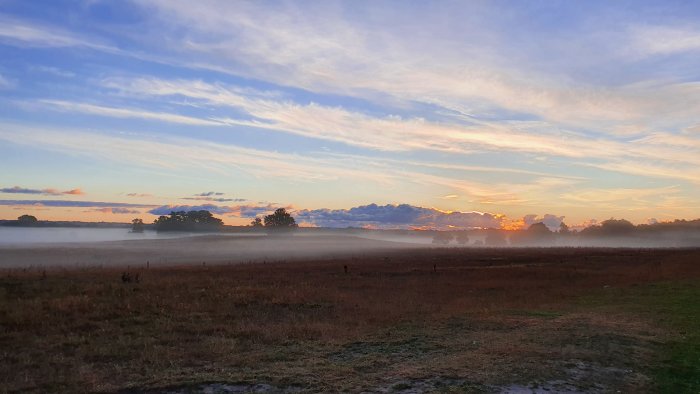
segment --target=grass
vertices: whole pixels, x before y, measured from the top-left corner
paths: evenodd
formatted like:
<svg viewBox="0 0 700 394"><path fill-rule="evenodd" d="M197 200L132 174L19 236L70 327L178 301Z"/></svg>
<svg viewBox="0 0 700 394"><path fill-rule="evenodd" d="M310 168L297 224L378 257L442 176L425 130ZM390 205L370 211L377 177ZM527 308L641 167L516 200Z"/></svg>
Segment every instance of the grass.
<svg viewBox="0 0 700 394"><path fill-rule="evenodd" d="M121 269L101 268L0 271L0 391L21 392L156 390L166 387L195 387L209 381L246 385L267 384L277 390L340 391L384 390L490 391L513 384L548 386L557 381L587 390L594 381L610 391L637 392L656 387L665 392L690 392L697 387L698 334L696 325L699 267L697 250L638 251L572 249L530 250L439 250L291 263L191 266L139 269L141 283L121 283ZM621 378L619 370L632 371Z"/></svg>
<svg viewBox="0 0 700 394"><path fill-rule="evenodd" d="M667 281L648 285L638 288L614 292L601 297L593 302L599 305L619 305L623 308L654 321L658 326L667 328L669 333L674 333L664 343L659 352L659 362L653 365L651 373L654 391L665 393L700 393L700 283L696 280Z"/></svg>
<svg viewBox="0 0 700 394"><path fill-rule="evenodd" d="M657 306L669 320L668 324L681 332L680 337L669 344L666 351L663 365L655 371L655 377L660 391L667 393L678 393L682 392L695 393L700 393L700 287L688 285L678 286L670 285L666 288L662 288L659 296L655 298Z"/></svg>

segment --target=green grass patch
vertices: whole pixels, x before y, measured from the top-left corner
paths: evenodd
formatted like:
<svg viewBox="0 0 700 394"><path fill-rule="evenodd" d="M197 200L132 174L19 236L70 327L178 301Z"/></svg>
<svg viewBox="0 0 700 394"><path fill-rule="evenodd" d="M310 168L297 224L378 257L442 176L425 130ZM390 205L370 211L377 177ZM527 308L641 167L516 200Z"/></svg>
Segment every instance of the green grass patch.
<svg viewBox="0 0 700 394"><path fill-rule="evenodd" d="M679 332L681 336L667 345L662 365L655 370L654 376L659 392L670 393L700 393L700 284L695 283L691 284L679 284L655 286L651 292L652 297L651 304L660 312L666 323Z"/></svg>
<svg viewBox="0 0 700 394"><path fill-rule="evenodd" d="M603 307L616 305L640 315L649 317L662 327L666 327L677 335L662 346L660 363L652 367L651 374L654 392L665 393L700 393L700 281L660 283L643 286L632 289L606 289L602 295L583 297L581 303L589 307Z"/></svg>

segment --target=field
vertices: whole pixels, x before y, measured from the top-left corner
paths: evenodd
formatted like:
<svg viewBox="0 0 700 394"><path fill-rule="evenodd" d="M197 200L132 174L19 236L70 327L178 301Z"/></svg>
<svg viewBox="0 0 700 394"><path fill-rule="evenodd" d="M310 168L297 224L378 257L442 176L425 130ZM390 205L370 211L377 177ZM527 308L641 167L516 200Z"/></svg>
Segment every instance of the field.
<svg viewBox="0 0 700 394"><path fill-rule="evenodd" d="M531 392L700 392L700 250L563 249L426 249L377 251L363 255L226 265L198 262L187 265L128 268L130 281L123 281L126 267L16 268L0 270L0 391L15 392L228 392Z"/></svg>

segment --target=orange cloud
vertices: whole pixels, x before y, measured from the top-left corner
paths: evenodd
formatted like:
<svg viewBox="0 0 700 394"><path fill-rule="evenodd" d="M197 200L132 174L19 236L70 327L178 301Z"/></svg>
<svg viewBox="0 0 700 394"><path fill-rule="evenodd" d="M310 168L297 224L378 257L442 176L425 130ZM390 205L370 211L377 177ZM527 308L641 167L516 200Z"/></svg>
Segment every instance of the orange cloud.
<svg viewBox="0 0 700 394"><path fill-rule="evenodd" d="M62 194L73 195L82 195L86 194L79 188L75 188L77 189L74 189L62 192Z"/></svg>

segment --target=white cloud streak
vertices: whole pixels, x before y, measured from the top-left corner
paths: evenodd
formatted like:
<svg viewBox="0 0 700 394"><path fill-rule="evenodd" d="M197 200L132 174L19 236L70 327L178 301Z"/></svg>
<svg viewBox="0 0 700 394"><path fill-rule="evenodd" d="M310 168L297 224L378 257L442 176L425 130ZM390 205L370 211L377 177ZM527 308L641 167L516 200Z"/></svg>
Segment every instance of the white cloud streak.
<svg viewBox="0 0 700 394"><path fill-rule="evenodd" d="M84 103L80 103L58 100L40 100L35 103L42 107L59 111L68 112L77 112L94 115L122 118L131 118L161 121L171 123L176 123L197 126L220 126L225 125L221 122L212 120L201 119L170 113L154 112L135 109L110 107Z"/></svg>
<svg viewBox="0 0 700 394"><path fill-rule="evenodd" d="M567 75L544 73L504 65L510 63L495 45L477 45L469 39L450 39L446 31L433 28L421 35L409 34L401 24L372 24L372 20L350 20L342 6L319 7L312 14L293 6L268 7L259 3L200 2L195 5L187 1L150 1L146 7L169 28L186 27L187 35L171 49L188 53L196 53L215 68L314 91L373 98L390 96L399 100L431 103L477 116L502 109L534 115L546 121L569 126L611 129L621 124L636 123L658 124L668 120L667 111L675 116L692 117L700 110L699 94L688 92L683 85L666 86L668 81L636 83L615 87L580 83ZM665 33L664 43L673 43L681 49L695 48L697 39L695 32ZM477 24L472 28L466 23L452 33L474 39L483 35ZM680 96L690 100L682 106L677 106L667 99ZM374 7L373 11L381 15L382 7Z"/></svg>
<svg viewBox="0 0 700 394"><path fill-rule="evenodd" d="M112 52L116 49L84 38L60 28L38 25L0 15L0 42L10 45L25 47L84 47L99 50Z"/></svg>
<svg viewBox="0 0 700 394"><path fill-rule="evenodd" d="M698 153L700 142L694 135L678 135L666 132L648 133L645 137L620 140L558 130L543 122L475 121L468 125L430 121L419 118L404 119L397 116L375 117L337 107L330 107L312 103L304 105L272 98L280 96L272 92L261 92L226 85L184 80L165 80L153 78L111 78L103 81L103 85L124 94L141 97L147 96L176 99L183 97L214 108L230 107L248 114L248 119L214 118L206 121L262 128L293 133L307 137L331 140L361 147L387 151L433 150L465 155L474 151L515 152L572 158L582 165L606 168L638 175L665 177L700 182L693 169L700 164ZM640 167L636 168L629 163L638 163ZM456 170L460 166L450 165ZM451 166L445 163L445 169Z"/></svg>
<svg viewBox="0 0 700 394"><path fill-rule="evenodd" d="M635 49L640 53L644 55L667 55L695 51L700 51L700 31L697 27L657 26L640 25L632 28L630 32L633 42L636 44Z"/></svg>

